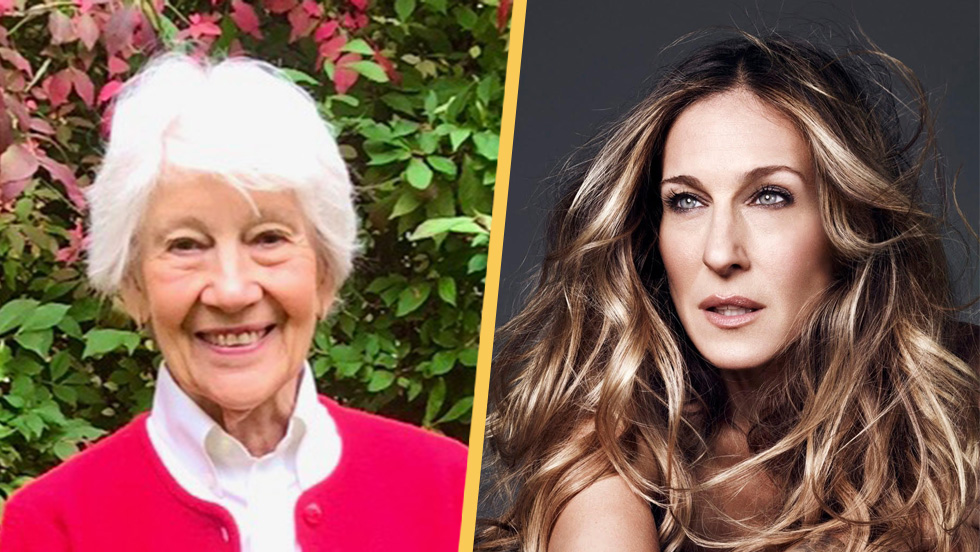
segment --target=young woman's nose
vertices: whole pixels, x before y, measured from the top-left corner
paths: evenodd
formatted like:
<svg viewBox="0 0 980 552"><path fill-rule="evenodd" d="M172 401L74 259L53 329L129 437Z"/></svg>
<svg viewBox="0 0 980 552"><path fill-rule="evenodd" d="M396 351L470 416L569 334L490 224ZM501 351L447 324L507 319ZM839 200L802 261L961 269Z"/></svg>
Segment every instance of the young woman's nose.
<svg viewBox="0 0 980 552"><path fill-rule="evenodd" d="M263 291L261 286L255 277L255 264L248 255L248 251L242 246L215 246L215 256L210 264L207 286L202 293L201 300L203 304L229 312L237 312L257 302L261 299Z"/></svg>
<svg viewBox="0 0 980 552"><path fill-rule="evenodd" d="M747 270L750 265L743 238L744 229L737 213L722 209L715 209L710 218L706 232L702 260L705 265L722 277L727 277L740 270Z"/></svg>

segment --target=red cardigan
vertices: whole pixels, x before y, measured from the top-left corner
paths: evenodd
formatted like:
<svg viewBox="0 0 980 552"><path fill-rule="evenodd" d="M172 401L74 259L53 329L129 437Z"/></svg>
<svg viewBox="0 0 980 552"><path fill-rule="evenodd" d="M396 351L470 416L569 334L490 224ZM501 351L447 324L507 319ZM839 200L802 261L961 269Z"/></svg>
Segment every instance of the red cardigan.
<svg viewBox="0 0 980 552"><path fill-rule="evenodd" d="M151 446L145 414L14 494L6 505L0 530L0 552L155 552L240 551L239 536L233 518L224 508L189 495L171 476ZM297 537L303 552L382 551L458 551L467 450L460 443L408 425L340 406L330 400L321 398L336 424L342 443L341 461L328 478L300 495L295 512Z"/></svg>

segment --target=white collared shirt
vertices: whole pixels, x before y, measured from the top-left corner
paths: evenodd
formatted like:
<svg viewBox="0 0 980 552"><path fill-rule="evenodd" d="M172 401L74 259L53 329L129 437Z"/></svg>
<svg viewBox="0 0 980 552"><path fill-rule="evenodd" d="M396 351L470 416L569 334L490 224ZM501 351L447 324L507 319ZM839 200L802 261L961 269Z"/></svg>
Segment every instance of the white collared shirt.
<svg viewBox="0 0 980 552"><path fill-rule="evenodd" d="M296 536L294 509L301 494L330 475L340 460L341 442L335 424L324 406L318 401L311 369L308 364L303 367L295 406L284 437L273 451L260 458L254 458L239 441L227 433L176 384L165 365L160 368L151 412L147 422L148 433L153 447L170 473L185 490L197 498L220 505L229 511L236 523L244 552L276 552L301 551Z"/></svg>

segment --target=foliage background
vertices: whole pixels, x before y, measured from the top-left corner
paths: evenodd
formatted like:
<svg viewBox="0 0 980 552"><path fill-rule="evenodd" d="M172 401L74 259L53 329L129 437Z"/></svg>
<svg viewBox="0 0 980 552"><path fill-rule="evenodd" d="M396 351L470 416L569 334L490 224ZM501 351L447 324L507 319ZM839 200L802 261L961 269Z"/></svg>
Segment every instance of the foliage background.
<svg viewBox="0 0 980 552"><path fill-rule="evenodd" d="M0 0L0 396L0 498L150 407L155 369L162 358L149 336L138 332L115 304L97 299L84 281L85 201L81 191L94 177L111 114L112 96L154 54L174 47L202 55L244 54L276 63L320 102L323 116L333 124L357 186L364 252L335 315L318 329L310 357L321 391L359 408L377 411L465 440L469 430L505 72L509 0L458 1L438 0L151 0Z"/></svg>

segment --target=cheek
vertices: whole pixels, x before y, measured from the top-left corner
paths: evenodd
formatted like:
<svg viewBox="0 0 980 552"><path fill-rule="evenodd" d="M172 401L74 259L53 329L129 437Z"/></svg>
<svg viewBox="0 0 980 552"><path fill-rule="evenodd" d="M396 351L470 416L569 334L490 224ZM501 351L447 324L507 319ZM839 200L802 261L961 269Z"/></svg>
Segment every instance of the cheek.
<svg viewBox="0 0 980 552"><path fill-rule="evenodd" d="M672 296L676 297L680 293L692 282L702 261L700 252L692 246L693 240L689 234L686 239L672 224L662 224L658 244L660 253L668 279Z"/></svg>
<svg viewBox="0 0 980 552"><path fill-rule="evenodd" d="M772 283L779 284L781 289L794 290L801 301L805 301L814 293L825 288L830 281L832 273L832 257L830 245L818 221L805 224L798 224L785 228L783 232L770 237L764 247L766 263L770 266L769 275Z"/></svg>
<svg viewBox="0 0 980 552"><path fill-rule="evenodd" d="M197 301L204 286L204 281L199 272L189 270L149 266L144 272L151 317L157 332L171 332L176 330L184 321Z"/></svg>
<svg viewBox="0 0 980 552"><path fill-rule="evenodd" d="M266 274L266 289L281 306L287 315L295 322L302 324L308 323L315 324L317 312L316 296L317 286L315 259L310 258L296 258L270 268Z"/></svg>

